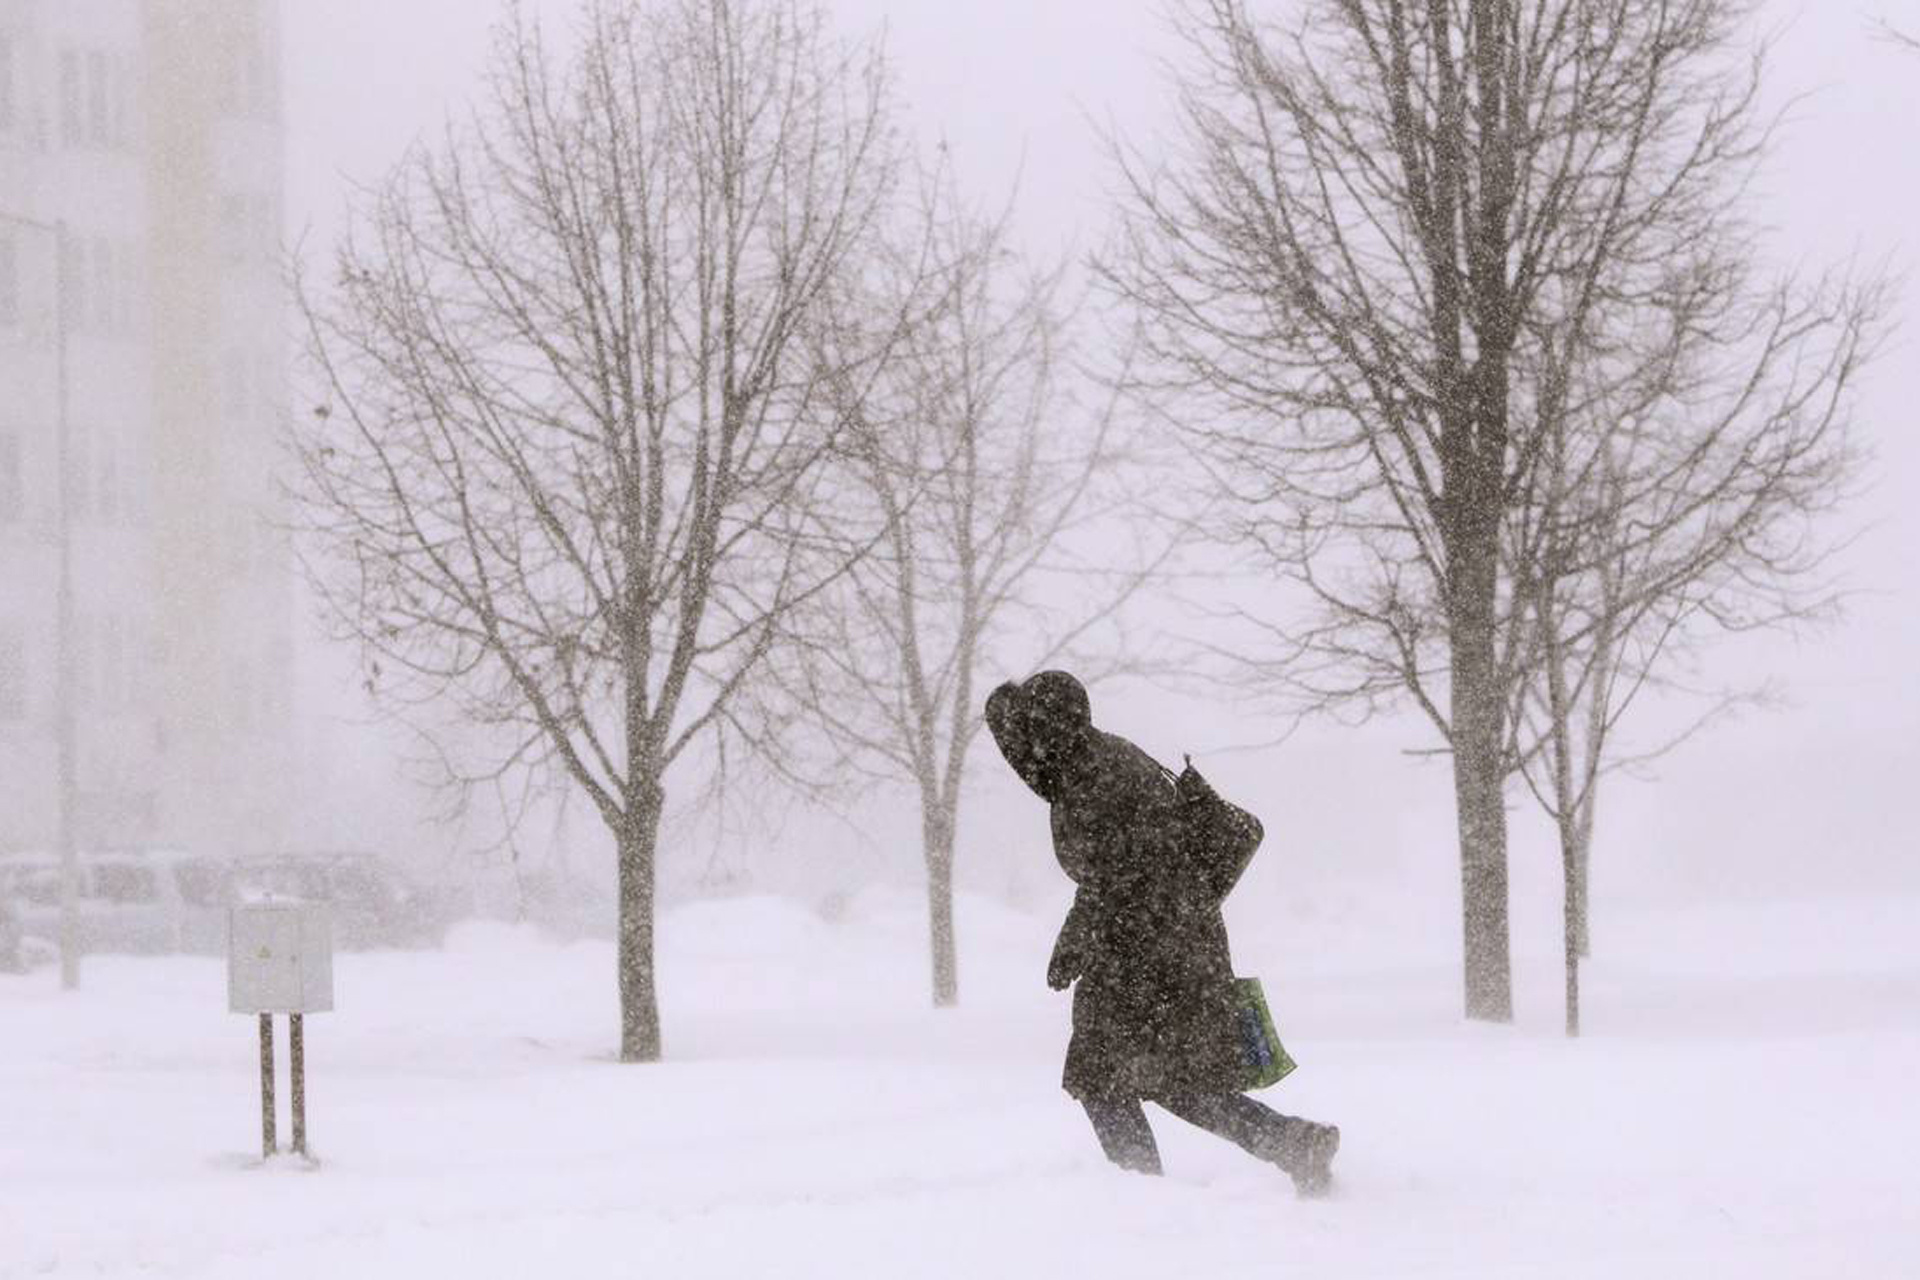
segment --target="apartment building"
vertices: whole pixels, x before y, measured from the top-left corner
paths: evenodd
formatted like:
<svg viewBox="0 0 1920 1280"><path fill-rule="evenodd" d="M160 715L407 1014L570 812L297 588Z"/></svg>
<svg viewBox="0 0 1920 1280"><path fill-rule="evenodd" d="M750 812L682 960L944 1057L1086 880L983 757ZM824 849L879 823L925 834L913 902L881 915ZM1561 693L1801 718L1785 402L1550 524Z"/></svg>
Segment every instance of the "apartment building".
<svg viewBox="0 0 1920 1280"><path fill-rule="evenodd" d="M292 579L290 558L272 527L272 465L285 406L287 318L281 264L282 147L279 22L275 0L0 0L0 850L54 847L58 833L59 619L55 604L63 544L71 563L75 836L82 847L172 844L238 853L281 843L292 791ZM57 355L63 309L67 352L65 519ZM65 256L56 255L53 223L64 229Z"/></svg>

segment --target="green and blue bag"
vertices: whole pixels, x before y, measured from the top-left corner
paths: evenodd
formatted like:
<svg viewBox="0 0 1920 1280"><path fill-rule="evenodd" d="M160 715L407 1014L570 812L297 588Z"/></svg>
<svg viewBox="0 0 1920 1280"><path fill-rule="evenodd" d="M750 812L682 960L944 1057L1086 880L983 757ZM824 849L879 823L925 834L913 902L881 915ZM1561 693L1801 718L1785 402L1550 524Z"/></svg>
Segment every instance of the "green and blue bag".
<svg viewBox="0 0 1920 1280"><path fill-rule="evenodd" d="M1295 1069L1296 1064L1287 1053L1279 1038L1259 978L1236 978L1233 983L1236 1021L1247 1082L1244 1087L1249 1090L1266 1088L1278 1082Z"/></svg>
<svg viewBox="0 0 1920 1280"><path fill-rule="evenodd" d="M1193 765L1189 755L1180 775L1162 767L1180 802L1182 842L1190 866L1194 867L1213 902L1223 901L1235 885L1264 838L1264 829L1257 817L1221 797ZM1280 1041L1259 978L1233 978L1233 1004L1236 1034L1244 1070L1243 1090L1263 1089L1277 1083L1297 1067Z"/></svg>

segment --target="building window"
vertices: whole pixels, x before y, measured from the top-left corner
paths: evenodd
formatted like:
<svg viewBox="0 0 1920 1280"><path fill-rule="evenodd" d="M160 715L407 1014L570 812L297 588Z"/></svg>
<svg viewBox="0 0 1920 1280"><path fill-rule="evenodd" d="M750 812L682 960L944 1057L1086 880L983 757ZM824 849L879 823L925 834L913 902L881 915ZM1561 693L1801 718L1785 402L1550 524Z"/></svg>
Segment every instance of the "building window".
<svg viewBox="0 0 1920 1280"><path fill-rule="evenodd" d="M112 265L110 273L110 300L102 305L103 324L109 331L119 334L131 334L138 331L143 267L137 241L104 242L103 249L109 255Z"/></svg>
<svg viewBox="0 0 1920 1280"><path fill-rule="evenodd" d="M83 246L69 237L62 247L60 259L60 280L67 322L70 328L83 328L87 316L86 295L86 276Z"/></svg>
<svg viewBox="0 0 1920 1280"><path fill-rule="evenodd" d="M111 430L89 431L81 421L69 426L70 496L70 519L76 523L93 522L101 523L132 522L139 518L142 499L138 493L138 477L130 460Z"/></svg>
<svg viewBox="0 0 1920 1280"><path fill-rule="evenodd" d="M66 517L73 522L85 521L88 512L89 445L88 435L82 423L70 423L68 432L67 485L64 498L70 503Z"/></svg>
<svg viewBox="0 0 1920 1280"><path fill-rule="evenodd" d="M151 708L153 702L151 666L149 647L152 625L150 620L144 616L136 614L127 616L126 625L128 696L131 710L138 712Z"/></svg>
<svg viewBox="0 0 1920 1280"><path fill-rule="evenodd" d="M270 116L272 89L266 52L256 34L248 39L246 49L248 93L248 104L253 113L262 116Z"/></svg>
<svg viewBox="0 0 1920 1280"><path fill-rule="evenodd" d="M254 239L261 261L272 263L278 256L280 247L275 203L271 195L261 194L255 197L253 210L254 220Z"/></svg>
<svg viewBox="0 0 1920 1280"><path fill-rule="evenodd" d="M59 55L59 134L63 146L107 148L121 144L130 135L127 60L104 49L66 49Z"/></svg>
<svg viewBox="0 0 1920 1280"><path fill-rule="evenodd" d="M94 698L94 673L91 620L86 614L76 615L68 642L71 646L73 705L78 709L91 709Z"/></svg>
<svg viewBox="0 0 1920 1280"><path fill-rule="evenodd" d="M133 108L131 104L135 83L130 60L122 53L114 58L113 134L117 142L125 146L133 136L131 117Z"/></svg>
<svg viewBox="0 0 1920 1280"><path fill-rule="evenodd" d="M138 258L136 245L129 241L116 242L115 255L113 326L116 332L126 334L133 332L132 316L136 290Z"/></svg>
<svg viewBox="0 0 1920 1280"><path fill-rule="evenodd" d="M99 333L111 333L114 328L115 294L115 254L112 244L104 238L96 238L92 244L93 286L92 294L93 312L93 325Z"/></svg>
<svg viewBox="0 0 1920 1280"><path fill-rule="evenodd" d="M275 349L264 347L255 351L255 375L253 387L257 412L263 415L277 417L283 405L282 380L278 355Z"/></svg>
<svg viewBox="0 0 1920 1280"><path fill-rule="evenodd" d="M61 53L59 63L61 139L65 146L79 146L84 138L82 104L81 63L77 51L67 50Z"/></svg>
<svg viewBox="0 0 1920 1280"><path fill-rule="evenodd" d="M98 50L87 53L87 82L88 91L87 106L88 140L92 145L104 147L111 142L110 88L107 56Z"/></svg>
<svg viewBox="0 0 1920 1280"><path fill-rule="evenodd" d="M229 38L219 52L220 66L216 91L217 104L222 111L236 116L277 119L279 108L279 69L271 52L267 33L254 28Z"/></svg>
<svg viewBox="0 0 1920 1280"><path fill-rule="evenodd" d="M0 130L11 130L15 123L14 67L14 48L12 35L0 34Z"/></svg>
<svg viewBox="0 0 1920 1280"><path fill-rule="evenodd" d="M85 240L71 238L61 260L61 282L68 323L72 331L118 334L134 331L137 319L139 255L133 242L118 242L102 237ZM0 279L0 293L4 293L4 281Z"/></svg>
<svg viewBox="0 0 1920 1280"><path fill-rule="evenodd" d="M220 210L220 232L223 257L228 266L238 267L253 262L272 264L277 262L281 253L279 211L273 194L231 192L222 196Z"/></svg>
<svg viewBox="0 0 1920 1280"><path fill-rule="evenodd" d="M138 255L132 243L103 239L94 240L92 251L94 285L92 321L101 333L124 334L134 330L134 310L137 288Z"/></svg>
<svg viewBox="0 0 1920 1280"><path fill-rule="evenodd" d="M151 478L149 457L145 451L135 446L130 446L122 451L121 484L121 510L127 522L136 527L145 528L151 523L151 499L150 494Z"/></svg>
<svg viewBox="0 0 1920 1280"><path fill-rule="evenodd" d="M216 104L222 112L233 113L238 109L239 76L238 71L239 51L236 42L229 40L224 42L218 53L219 67L216 82Z"/></svg>
<svg viewBox="0 0 1920 1280"><path fill-rule="evenodd" d="M110 439L103 439L95 454L97 485L95 495L95 513L98 521L111 523L119 517L121 509L116 451Z"/></svg>
<svg viewBox="0 0 1920 1280"><path fill-rule="evenodd" d="M222 199L221 233L224 240L224 257L229 266L240 266L246 260L247 222L246 200L241 194L229 193Z"/></svg>
<svg viewBox="0 0 1920 1280"><path fill-rule="evenodd" d="M105 710L111 715L125 709L127 697L121 622L118 614L108 614L102 620L101 655L101 699Z"/></svg>
<svg viewBox="0 0 1920 1280"><path fill-rule="evenodd" d="M8 237L0 237L0 324L11 325L18 323L20 308L17 250L14 241Z"/></svg>
<svg viewBox="0 0 1920 1280"><path fill-rule="evenodd" d="M229 669L231 680L231 716L242 727L249 726L252 719L251 710L252 686L247 661L243 658L236 658L231 661Z"/></svg>
<svg viewBox="0 0 1920 1280"><path fill-rule="evenodd" d="M120 614L108 613L97 615L82 615L76 619L74 641L75 705L105 715L120 714L130 708L136 695L138 677L135 672L139 649L130 619Z"/></svg>
<svg viewBox="0 0 1920 1280"><path fill-rule="evenodd" d="M22 457L20 437L15 431L0 432L0 524L9 524L21 520L23 513Z"/></svg>
<svg viewBox="0 0 1920 1280"><path fill-rule="evenodd" d="M260 78L263 115L272 120L279 120L281 113L281 94L279 48L278 41L271 32L263 32L261 36L261 68Z"/></svg>
<svg viewBox="0 0 1920 1280"><path fill-rule="evenodd" d="M26 709L26 683L24 665L24 648L20 631L9 623L0 622L0 721L17 721L25 717Z"/></svg>

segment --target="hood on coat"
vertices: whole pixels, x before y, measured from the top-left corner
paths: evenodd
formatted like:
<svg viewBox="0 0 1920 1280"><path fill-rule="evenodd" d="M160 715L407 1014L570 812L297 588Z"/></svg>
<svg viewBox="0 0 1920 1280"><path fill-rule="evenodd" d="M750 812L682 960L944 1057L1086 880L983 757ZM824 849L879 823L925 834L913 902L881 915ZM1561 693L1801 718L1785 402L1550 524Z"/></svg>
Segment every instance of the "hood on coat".
<svg viewBox="0 0 1920 1280"><path fill-rule="evenodd" d="M1045 745L1050 749L1072 749L1083 743L1091 726L1090 701L1084 685L1069 672L1048 669L1028 679L1021 688L1033 723L1037 745Z"/></svg>
<svg viewBox="0 0 1920 1280"><path fill-rule="evenodd" d="M1092 733L1089 697L1083 683L1066 671L1052 670L1040 672L1016 687L1017 736L1026 767L1017 770L1035 793L1050 803L1059 796L1063 772L1084 753Z"/></svg>

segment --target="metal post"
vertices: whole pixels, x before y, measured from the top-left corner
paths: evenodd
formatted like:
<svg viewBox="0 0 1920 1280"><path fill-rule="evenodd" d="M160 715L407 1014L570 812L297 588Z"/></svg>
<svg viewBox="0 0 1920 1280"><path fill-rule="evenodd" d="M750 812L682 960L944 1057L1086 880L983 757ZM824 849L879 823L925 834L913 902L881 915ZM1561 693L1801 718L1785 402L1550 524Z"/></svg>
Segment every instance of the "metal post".
<svg viewBox="0 0 1920 1280"><path fill-rule="evenodd" d="M277 1150L272 1014L260 1013L259 1019L261 1081L263 1159L275 1155Z"/></svg>
<svg viewBox="0 0 1920 1280"><path fill-rule="evenodd" d="M291 1013L289 1017L290 1033L290 1067L292 1123L292 1152L303 1156L307 1155L305 1115L303 1016L299 1013Z"/></svg>
<svg viewBox="0 0 1920 1280"><path fill-rule="evenodd" d="M80 944L77 907L79 874L75 828L77 753L73 559L73 522L74 488L69 415L69 305L67 283L69 256L65 221L53 223L55 243L56 375L56 417L58 484L58 575L56 593L56 706L58 821L58 846L62 869L60 904L61 981L64 989L77 989L80 979Z"/></svg>

